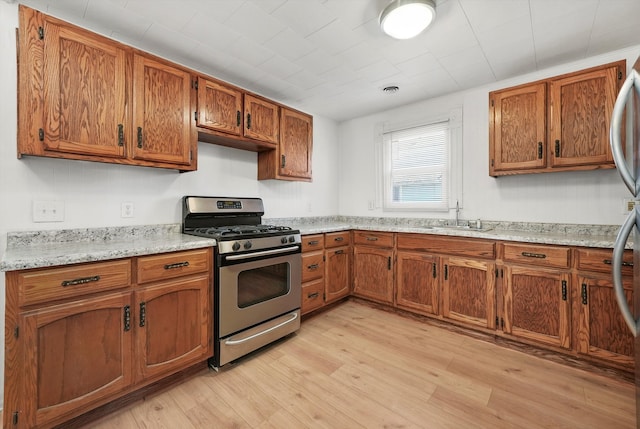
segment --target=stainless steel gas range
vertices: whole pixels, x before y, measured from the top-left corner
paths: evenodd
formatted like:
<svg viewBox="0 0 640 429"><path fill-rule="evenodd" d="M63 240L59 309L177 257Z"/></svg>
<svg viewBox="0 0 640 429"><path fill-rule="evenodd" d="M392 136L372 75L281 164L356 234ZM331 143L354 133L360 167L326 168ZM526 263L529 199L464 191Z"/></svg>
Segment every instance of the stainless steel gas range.
<svg viewBox="0 0 640 429"><path fill-rule="evenodd" d="M264 210L263 201L258 198L238 198L185 196L183 200L183 233L216 239L214 287L214 356L210 361L211 367L220 367L244 355L298 330L300 326L301 282L301 233L286 226L262 225L261 220Z"/></svg>

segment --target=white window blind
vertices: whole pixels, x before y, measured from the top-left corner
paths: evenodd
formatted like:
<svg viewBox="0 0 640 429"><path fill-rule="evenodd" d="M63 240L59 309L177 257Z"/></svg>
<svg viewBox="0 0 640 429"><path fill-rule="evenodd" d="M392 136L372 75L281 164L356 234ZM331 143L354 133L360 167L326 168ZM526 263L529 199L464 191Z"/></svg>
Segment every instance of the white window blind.
<svg viewBox="0 0 640 429"><path fill-rule="evenodd" d="M383 142L385 157L384 207L392 209L411 209L444 210L448 209L450 133L448 121L435 123L383 133Z"/></svg>

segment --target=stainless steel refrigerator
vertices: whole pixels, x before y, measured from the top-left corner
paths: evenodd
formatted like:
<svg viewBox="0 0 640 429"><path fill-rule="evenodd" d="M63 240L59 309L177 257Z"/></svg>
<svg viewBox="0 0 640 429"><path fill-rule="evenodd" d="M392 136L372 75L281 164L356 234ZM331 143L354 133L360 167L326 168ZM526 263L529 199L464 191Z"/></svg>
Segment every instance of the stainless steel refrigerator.
<svg viewBox="0 0 640 429"><path fill-rule="evenodd" d="M640 429L640 335L640 268L640 196L640 57L628 75L620 91L613 110L610 133L610 141L614 159L619 173L636 203L621 227L614 246L613 255L613 282L617 301L624 318L635 338L634 347L635 353L636 416L637 428ZM623 253L627 242L630 237L634 245L633 305L629 306L623 289L622 274Z"/></svg>

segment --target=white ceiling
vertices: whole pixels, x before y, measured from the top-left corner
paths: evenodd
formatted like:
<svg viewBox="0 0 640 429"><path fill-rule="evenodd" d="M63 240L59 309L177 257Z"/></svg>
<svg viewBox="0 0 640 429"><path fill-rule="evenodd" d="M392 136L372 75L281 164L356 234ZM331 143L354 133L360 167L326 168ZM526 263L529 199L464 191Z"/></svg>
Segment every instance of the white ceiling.
<svg viewBox="0 0 640 429"><path fill-rule="evenodd" d="M424 99L484 84L626 47L640 44L640 0L436 0L437 17L433 25L415 39L400 41L381 34L377 20L379 13L389 0L23 0L24 4L271 98L309 112L341 121ZM382 87L398 85L401 90L394 94L382 93Z"/></svg>

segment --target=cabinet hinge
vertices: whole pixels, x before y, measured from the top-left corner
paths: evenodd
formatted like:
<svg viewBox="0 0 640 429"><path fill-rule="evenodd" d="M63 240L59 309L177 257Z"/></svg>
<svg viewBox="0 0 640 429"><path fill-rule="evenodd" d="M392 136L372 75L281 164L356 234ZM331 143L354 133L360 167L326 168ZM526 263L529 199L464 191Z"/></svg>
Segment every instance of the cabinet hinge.
<svg viewBox="0 0 640 429"><path fill-rule="evenodd" d="M12 420L12 424L15 426L17 426L18 422L18 411L16 411L13 413Z"/></svg>
<svg viewBox="0 0 640 429"><path fill-rule="evenodd" d="M40 141L44 141L44 130L41 128L39 128L38 132L38 136Z"/></svg>
<svg viewBox="0 0 640 429"><path fill-rule="evenodd" d="M14 329L14 336L16 339L19 338L19 326L16 326Z"/></svg>
<svg viewBox="0 0 640 429"><path fill-rule="evenodd" d="M42 27L38 27L38 35L40 40L43 40L44 38L44 28Z"/></svg>

